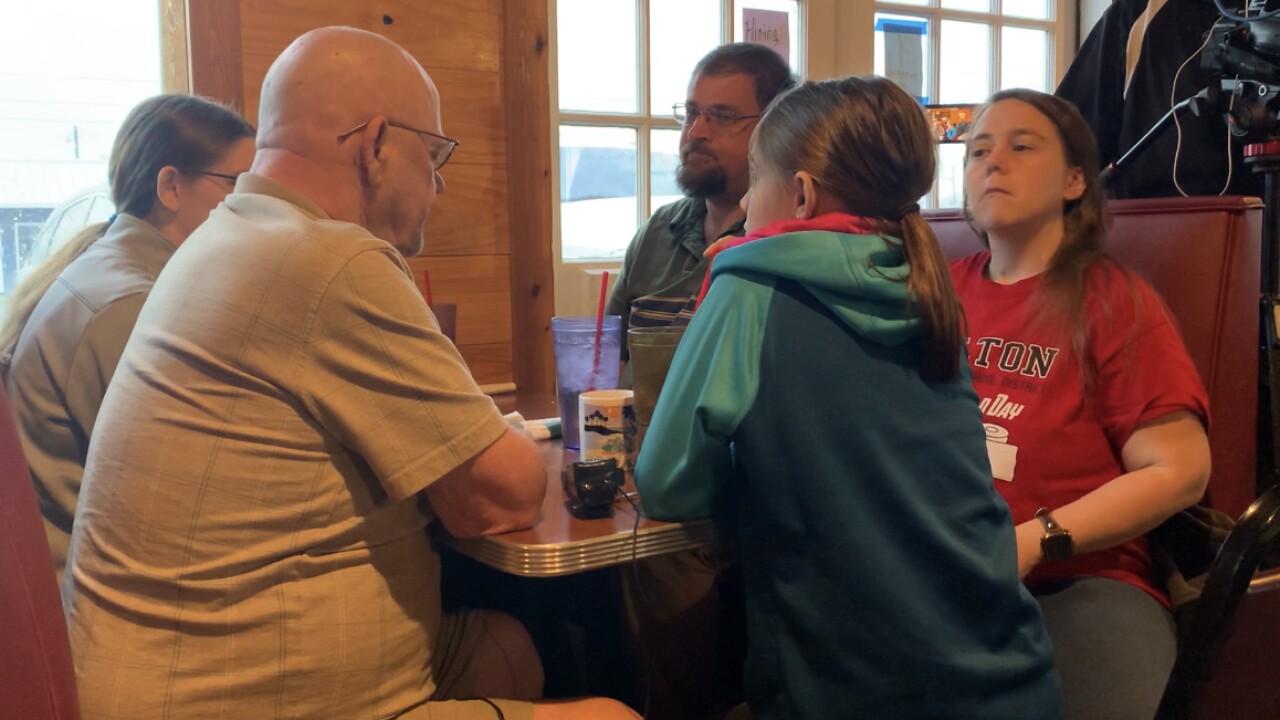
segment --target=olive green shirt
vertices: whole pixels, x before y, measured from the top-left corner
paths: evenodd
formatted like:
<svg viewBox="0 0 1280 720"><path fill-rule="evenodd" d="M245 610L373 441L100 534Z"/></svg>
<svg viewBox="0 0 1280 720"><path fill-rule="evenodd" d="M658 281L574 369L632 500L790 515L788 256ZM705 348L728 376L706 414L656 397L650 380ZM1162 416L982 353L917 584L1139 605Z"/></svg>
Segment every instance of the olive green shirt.
<svg viewBox="0 0 1280 720"><path fill-rule="evenodd" d="M614 286L607 308L607 313L621 315L623 328L672 325L680 313L699 291L710 262L703 254L709 244L704 236L704 224L707 213L705 199L686 197L658 209L638 231L631 242L625 255L621 274ZM744 219L730 227L723 235L743 235ZM624 360L629 356L623 347Z"/></svg>

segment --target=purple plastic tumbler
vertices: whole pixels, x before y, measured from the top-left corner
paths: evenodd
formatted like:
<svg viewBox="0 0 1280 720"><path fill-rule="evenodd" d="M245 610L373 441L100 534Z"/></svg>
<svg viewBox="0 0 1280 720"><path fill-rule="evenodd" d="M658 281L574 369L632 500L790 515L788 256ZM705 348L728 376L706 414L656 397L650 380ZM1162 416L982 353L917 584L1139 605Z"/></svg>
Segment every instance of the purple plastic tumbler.
<svg viewBox="0 0 1280 720"><path fill-rule="evenodd" d="M578 397L581 392L592 389L612 389L617 387L620 358L621 330L621 316L608 315L603 318L598 364L596 358L596 318L592 316L552 317L552 331L557 380L557 396L561 416L564 447L570 449L580 449L578 421Z"/></svg>

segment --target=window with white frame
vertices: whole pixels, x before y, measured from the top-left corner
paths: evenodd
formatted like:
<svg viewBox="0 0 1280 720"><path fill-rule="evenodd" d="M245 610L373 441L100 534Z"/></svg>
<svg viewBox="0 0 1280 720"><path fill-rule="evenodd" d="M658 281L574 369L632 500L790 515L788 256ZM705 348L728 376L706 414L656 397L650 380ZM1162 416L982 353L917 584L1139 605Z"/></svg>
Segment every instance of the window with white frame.
<svg viewBox="0 0 1280 720"><path fill-rule="evenodd" d="M553 3L556 27L555 124L558 146L559 247L562 262L620 259L639 224L657 208L682 196L675 182L680 126L672 115L672 105L685 101L690 72L702 56L720 44L743 39L743 10L756 9L787 13L790 65L799 71L803 59L802 0L557 0Z"/></svg>
<svg viewBox="0 0 1280 720"><path fill-rule="evenodd" d="M116 133L127 112L138 102L162 90L160 6L155 0L121 0L107 4L98 0L45 0L40 3L0 2L0 293L10 293L25 271L86 225L104 220L114 212L107 186L107 163Z"/></svg>
<svg viewBox="0 0 1280 720"><path fill-rule="evenodd" d="M875 73L908 78L907 89L927 103L948 104L977 104L997 90L1019 87L1051 92L1064 69L1067 46L1066 1L1053 0L875 0ZM964 144L941 144L939 150L937 180L925 203L935 207L959 207L962 203Z"/></svg>

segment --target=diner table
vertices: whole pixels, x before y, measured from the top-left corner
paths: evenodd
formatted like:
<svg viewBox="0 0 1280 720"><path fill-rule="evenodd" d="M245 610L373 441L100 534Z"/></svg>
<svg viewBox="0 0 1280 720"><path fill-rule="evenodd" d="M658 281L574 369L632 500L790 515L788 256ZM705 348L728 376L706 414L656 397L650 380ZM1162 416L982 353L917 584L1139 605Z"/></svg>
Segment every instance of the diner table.
<svg viewBox="0 0 1280 720"><path fill-rule="evenodd" d="M457 551L491 568L513 575L527 577L554 577L621 565L645 558L709 546L715 543L715 533L710 519L681 522L665 522L644 518L630 472L623 490L626 496L615 497L613 516L599 519L582 519L572 516L566 506L560 473L565 465L578 460L579 452L565 449L559 439L538 441L548 486L540 515L533 528L484 537L448 541ZM554 396L529 395L517 392L494 396L495 402L503 413L518 411L528 419L559 416Z"/></svg>

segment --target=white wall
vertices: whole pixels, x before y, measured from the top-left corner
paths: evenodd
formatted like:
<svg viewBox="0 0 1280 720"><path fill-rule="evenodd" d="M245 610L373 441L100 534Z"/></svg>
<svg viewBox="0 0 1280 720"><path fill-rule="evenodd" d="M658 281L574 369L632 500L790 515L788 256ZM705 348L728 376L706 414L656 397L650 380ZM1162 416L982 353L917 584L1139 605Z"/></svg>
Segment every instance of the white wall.
<svg viewBox="0 0 1280 720"><path fill-rule="evenodd" d="M1110 0L1079 0L1079 17L1080 23L1079 27L1078 44L1082 43L1110 3Z"/></svg>

